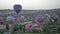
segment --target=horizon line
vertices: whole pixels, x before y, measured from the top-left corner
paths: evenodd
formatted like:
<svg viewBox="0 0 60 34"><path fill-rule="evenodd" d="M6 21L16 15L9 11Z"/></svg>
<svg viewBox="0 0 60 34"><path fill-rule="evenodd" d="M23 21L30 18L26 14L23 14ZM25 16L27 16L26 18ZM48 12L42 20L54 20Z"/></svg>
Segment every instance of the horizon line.
<svg viewBox="0 0 60 34"><path fill-rule="evenodd" d="M53 8L51 9L21 9L24 10L51 10L56 9L60 9L60 8ZM13 9L0 9L1 10L15 10Z"/></svg>

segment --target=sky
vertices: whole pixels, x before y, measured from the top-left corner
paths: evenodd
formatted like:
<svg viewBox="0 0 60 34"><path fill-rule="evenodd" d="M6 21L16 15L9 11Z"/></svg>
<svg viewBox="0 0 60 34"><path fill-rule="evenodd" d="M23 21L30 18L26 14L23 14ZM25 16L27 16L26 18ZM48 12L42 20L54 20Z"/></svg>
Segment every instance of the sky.
<svg viewBox="0 0 60 34"><path fill-rule="evenodd" d="M13 7L15 4L19 4L22 5L22 9L29 9L27 10L34 9L32 10L41 9L51 9L60 8L60 0L0 0L0 9L13 9Z"/></svg>

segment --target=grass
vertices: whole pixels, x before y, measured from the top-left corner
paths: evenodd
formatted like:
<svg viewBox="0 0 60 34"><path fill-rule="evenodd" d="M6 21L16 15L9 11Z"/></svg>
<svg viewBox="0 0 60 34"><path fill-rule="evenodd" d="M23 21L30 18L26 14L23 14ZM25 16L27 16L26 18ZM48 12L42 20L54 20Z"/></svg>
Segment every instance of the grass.
<svg viewBox="0 0 60 34"><path fill-rule="evenodd" d="M60 33L56 33L54 32L50 33L44 32L40 32L42 33L19 33L22 34L60 34ZM19 34L17 33L12 33L15 34Z"/></svg>
<svg viewBox="0 0 60 34"><path fill-rule="evenodd" d="M60 25L56 24L58 22L50 23L48 24L48 26L46 24L42 26L44 27L44 31L43 32L38 32L38 31L34 30L34 32L29 32L29 33L22 32L21 34L60 34L60 27L57 28L57 25L60 26ZM17 30L19 29L22 30L22 28L20 28L25 26L22 26L21 25L19 26L17 25L15 26L15 28L18 28ZM18 34L17 32L14 32L12 34ZM54 28L57 28L57 30L54 30ZM2 32L2 30L0 30L0 32ZM53 29L54 31L52 31ZM18 27L17 26L18 26ZM24 29L23 30L24 30ZM51 31L51 32L50 31ZM0 34L1 34L1 33ZM19 34L20 34L20 33Z"/></svg>

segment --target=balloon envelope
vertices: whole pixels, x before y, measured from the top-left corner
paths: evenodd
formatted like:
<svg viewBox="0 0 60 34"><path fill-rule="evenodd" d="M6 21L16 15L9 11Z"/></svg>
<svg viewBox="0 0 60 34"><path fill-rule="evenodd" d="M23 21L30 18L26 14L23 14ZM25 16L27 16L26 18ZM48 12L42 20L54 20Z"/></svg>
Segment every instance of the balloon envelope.
<svg viewBox="0 0 60 34"><path fill-rule="evenodd" d="M12 22L16 19L11 16L8 16L6 19L7 22Z"/></svg>
<svg viewBox="0 0 60 34"><path fill-rule="evenodd" d="M26 24L25 29L28 29L29 30L33 28L33 26L30 22L30 24Z"/></svg>
<svg viewBox="0 0 60 34"><path fill-rule="evenodd" d="M21 5L17 4L15 5L13 6L15 7L13 7L16 13L19 13L21 11L22 7Z"/></svg>
<svg viewBox="0 0 60 34"><path fill-rule="evenodd" d="M36 19L44 18L43 17L43 16L37 16Z"/></svg>
<svg viewBox="0 0 60 34"><path fill-rule="evenodd" d="M13 18L17 19L19 17L16 15L14 15Z"/></svg>
<svg viewBox="0 0 60 34"><path fill-rule="evenodd" d="M42 23L44 21L44 17L42 16L38 16L35 18L38 22Z"/></svg>

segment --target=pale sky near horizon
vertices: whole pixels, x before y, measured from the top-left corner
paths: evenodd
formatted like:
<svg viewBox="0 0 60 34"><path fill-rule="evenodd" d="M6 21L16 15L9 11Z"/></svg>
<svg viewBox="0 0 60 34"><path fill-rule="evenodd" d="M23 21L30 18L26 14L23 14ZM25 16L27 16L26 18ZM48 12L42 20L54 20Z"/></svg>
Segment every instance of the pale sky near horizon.
<svg viewBox="0 0 60 34"><path fill-rule="evenodd" d="M16 4L21 4L22 5L22 9L36 9L34 10L39 9L51 9L60 8L60 0L0 0L0 9L13 9L13 6Z"/></svg>

